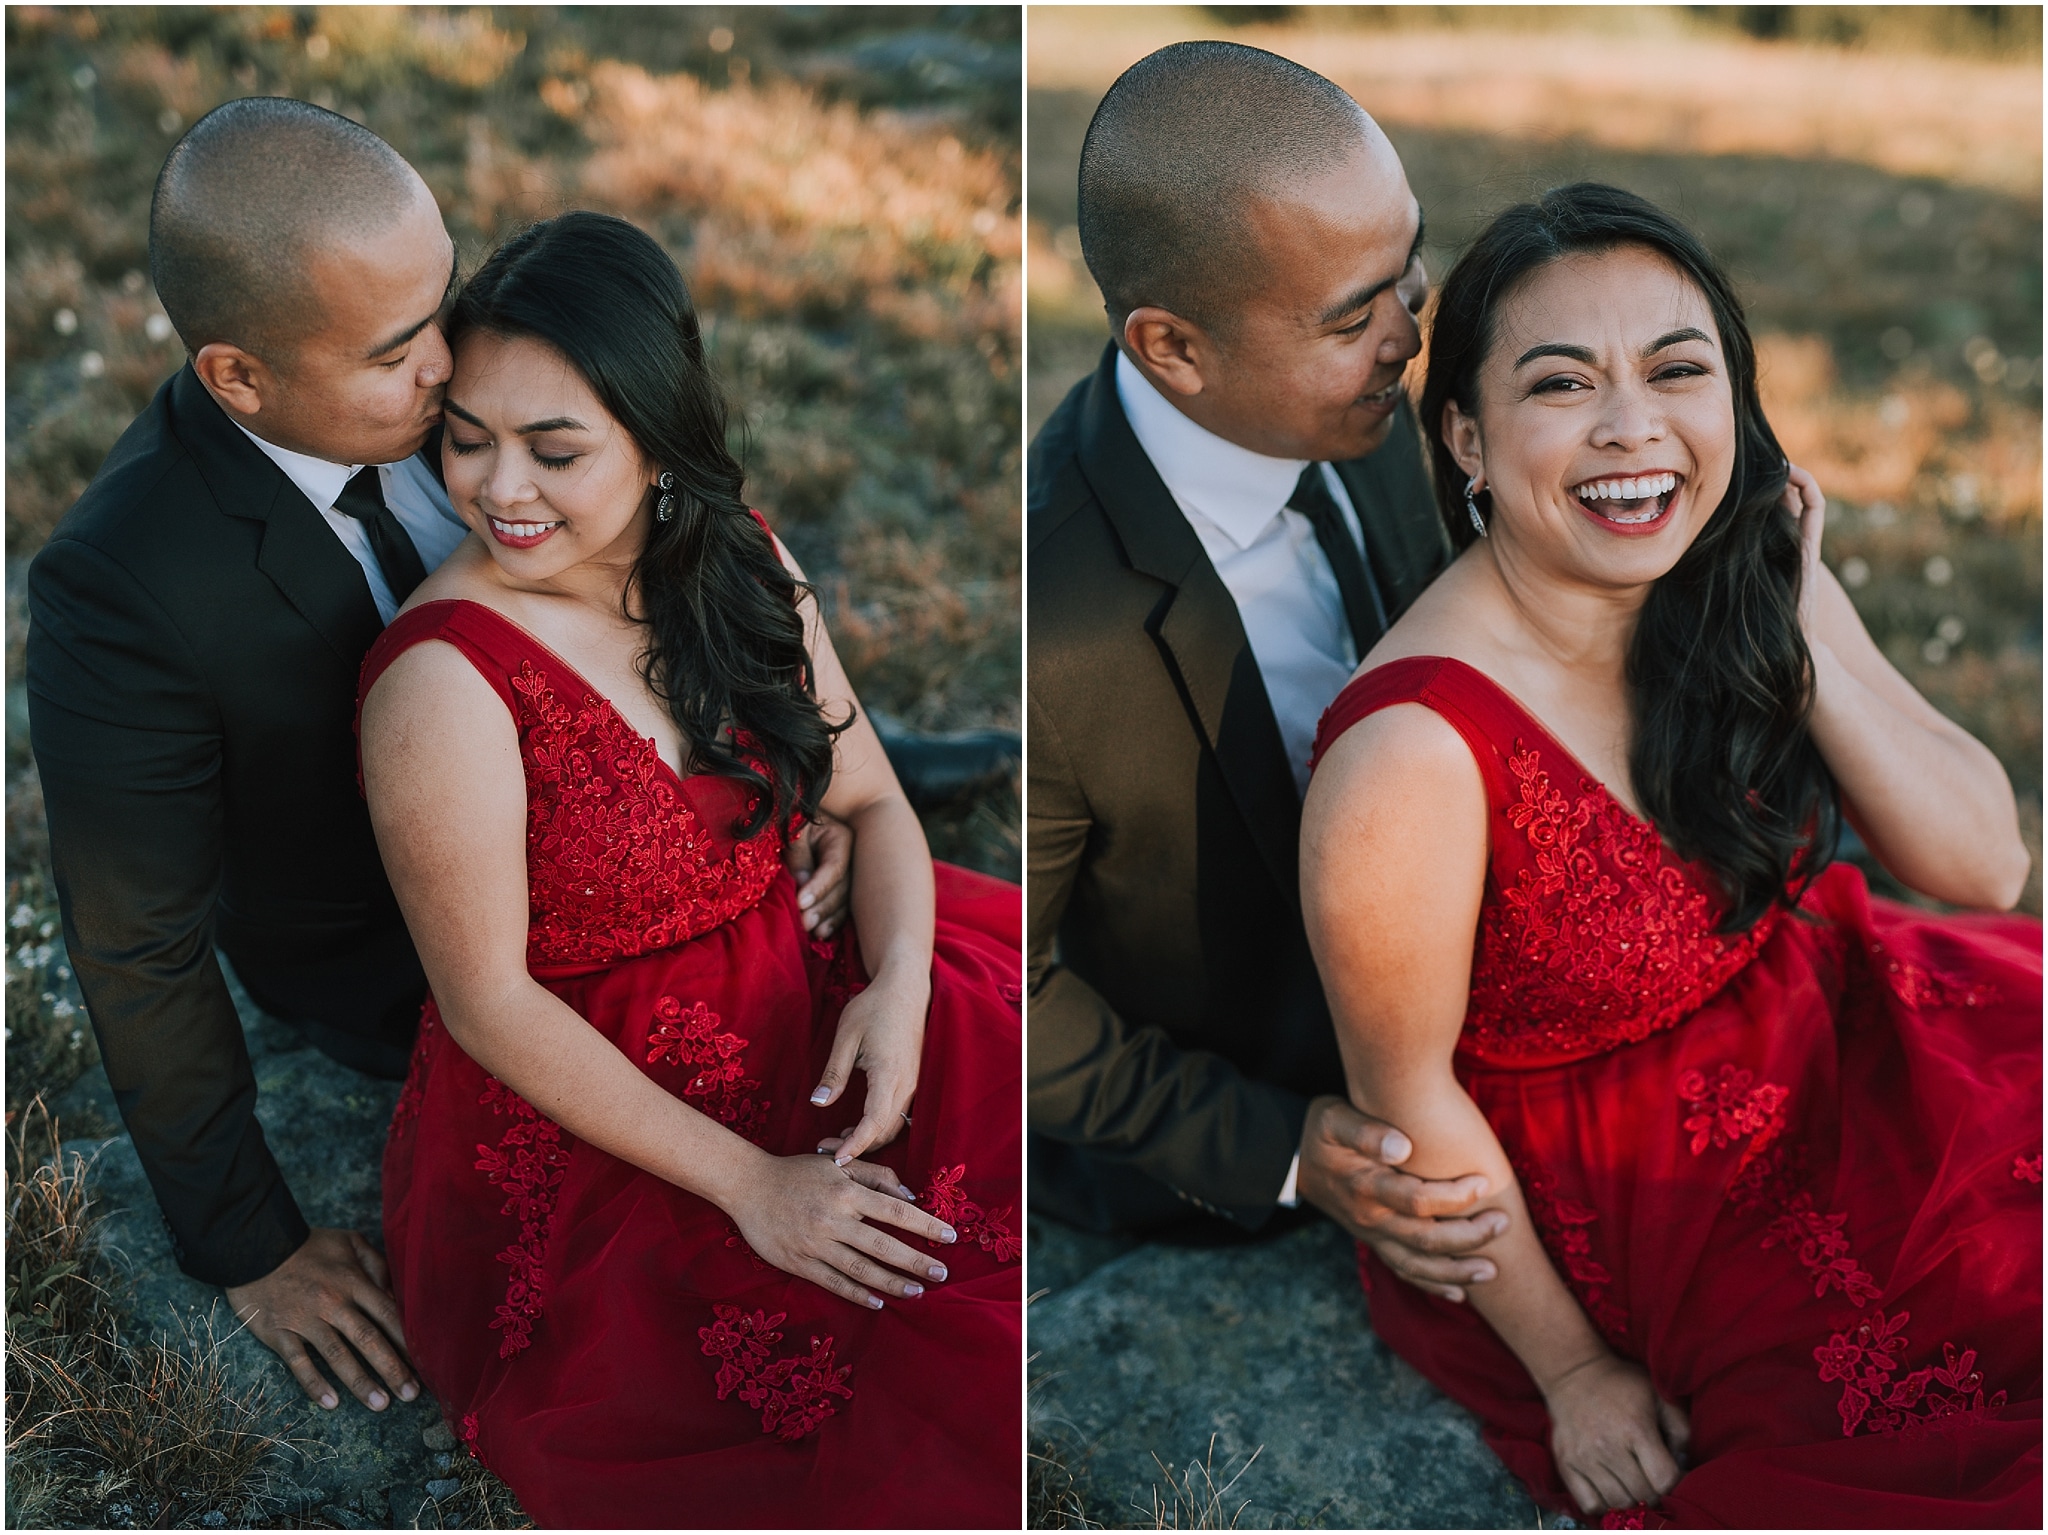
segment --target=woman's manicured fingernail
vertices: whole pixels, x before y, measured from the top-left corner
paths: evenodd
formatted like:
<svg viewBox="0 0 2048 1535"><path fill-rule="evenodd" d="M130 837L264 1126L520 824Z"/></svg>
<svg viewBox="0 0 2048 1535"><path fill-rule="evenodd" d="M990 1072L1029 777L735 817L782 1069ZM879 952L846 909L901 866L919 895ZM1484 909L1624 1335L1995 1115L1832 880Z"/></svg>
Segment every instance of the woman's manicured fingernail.
<svg viewBox="0 0 2048 1535"><path fill-rule="evenodd" d="M408 1383L399 1388L399 1395L402 1400L409 1402L416 1399L419 1393L417 1385L412 1383Z"/></svg>
<svg viewBox="0 0 2048 1535"><path fill-rule="evenodd" d="M944 1242L951 1243L957 1241L957 1233L954 1228L948 1226L943 1228L941 1238Z"/></svg>
<svg viewBox="0 0 2048 1535"><path fill-rule="evenodd" d="M819 1086L810 1096L810 1102L815 1106L822 1106L828 1102L831 1096L829 1087Z"/></svg>
<svg viewBox="0 0 2048 1535"><path fill-rule="evenodd" d="M372 1411L382 1411L388 1406L389 1398L382 1392L373 1390L366 1401Z"/></svg>
<svg viewBox="0 0 2048 1535"><path fill-rule="evenodd" d="M905 1285L904 1296L913 1298L920 1296L924 1293L923 1287L913 1282Z"/></svg>
<svg viewBox="0 0 2048 1535"><path fill-rule="evenodd" d="M928 1267L929 1276L936 1281L944 1281L948 1276L948 1271L943 1265L933 1264Z"/></svg>
<svg viewBox="0 0 2048 1535"><path fill-rule="evenodd" d="M884 1302L878 1297L871 1296L867 1298L867 1305L872 1309L882 1309Z"/></svg>
<svg viewBox="0 0 2048 1535"><path fill-rule="evenodd" d="M906 1200L914 1202L916 1196L908 1186L899 1185L899 1196Z"/></svg>
<svg viewBox="0 0 2048 1535"><path fill-rule="evenodd" d="M841 1154L834 1157L835 1166L844 1167L852 1160L852 1156Z"/></svg>

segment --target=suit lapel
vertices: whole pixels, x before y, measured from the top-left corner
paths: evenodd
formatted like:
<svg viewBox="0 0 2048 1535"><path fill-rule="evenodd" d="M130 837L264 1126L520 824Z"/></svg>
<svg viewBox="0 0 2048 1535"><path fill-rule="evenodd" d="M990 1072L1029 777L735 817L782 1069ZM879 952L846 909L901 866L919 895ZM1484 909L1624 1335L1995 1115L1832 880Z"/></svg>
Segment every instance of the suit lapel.
<svg viewBox="0 0 2048 1535"><path fill-rule="evenodd" d="M361 568L293 482L234 426L188 366L172 382L174 427L225 514L265 525L255 564L299 614L350 666L357 667L383 626Z"/></svg>
<svg viewBox="0 0 2048 1535"><path fill-rule="evenodd" d="M1252 833L1264 862L1291 904L1298 902L1299 800L1274 713L1235 604L1194 533L1132 433L1116 395L1113 345L1095 376L1082 415L1079 457L1082 471L1115 530L1133 568L1162 582L1168 589L1146 624L1174 677L1194 723L1213 752L1236 807Z"/></svg>

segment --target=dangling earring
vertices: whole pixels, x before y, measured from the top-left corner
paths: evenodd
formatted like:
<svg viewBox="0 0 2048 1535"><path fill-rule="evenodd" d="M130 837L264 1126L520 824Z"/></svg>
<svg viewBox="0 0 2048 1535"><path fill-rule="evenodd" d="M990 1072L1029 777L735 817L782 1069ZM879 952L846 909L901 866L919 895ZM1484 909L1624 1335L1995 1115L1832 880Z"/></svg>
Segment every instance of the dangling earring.
<svg viewBox="0 0 2048 1535"><path fill-rule="evenodd" d="M1490 536L1487 525L1476 504L1475 494L1479 483L1479 477L1475 475L1468 479L1468 483L1465 489L1465 502L1470 519L1478 535L1483 538Z"/></svg>
<svg viewBox="0 0 2048 1535"><path fill-rule="evenodd" d="M674 515L675 498L672 493L675 487L675 477L672 472L665 471L659 476L658 487L662 492L656 504L655 514L658 521L664 523L671 521Z"/></svg>

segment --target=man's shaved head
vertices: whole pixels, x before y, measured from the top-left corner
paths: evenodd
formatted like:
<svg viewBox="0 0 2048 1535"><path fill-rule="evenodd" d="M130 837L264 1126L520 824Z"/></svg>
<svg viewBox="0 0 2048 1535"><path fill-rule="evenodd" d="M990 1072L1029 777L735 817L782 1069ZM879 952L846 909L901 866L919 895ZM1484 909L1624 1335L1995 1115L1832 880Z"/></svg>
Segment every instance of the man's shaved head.
<svg viewBox="0 0 2048 1535"><path fill-rule="evenodd" d="M1341 88L1310 70L1262 49L1204 40L1170 45L1137 62L1114 83L1094 114L1081 155L1078 218L1083 254L1118 328L1131 309L1157 305L1212 329L1258 279L1258 245L1247 223L1246 206L1254 195L1268 196L1342 164L1381 136L1375 124Z"/></svg>
<svg viewBox="0 0 2048 1535"><path fill-rule="evenodd" d="M390 228L412 208L422 184L407 162L376 134L340 115L303 101L259 96L228 102L198 120L173 149L158 178L151 208L149 248L151 276L165 311L189 352L223 341L263 357L285 355L321 322L322 309L307 270L308 253L354 243Z"/></svg>

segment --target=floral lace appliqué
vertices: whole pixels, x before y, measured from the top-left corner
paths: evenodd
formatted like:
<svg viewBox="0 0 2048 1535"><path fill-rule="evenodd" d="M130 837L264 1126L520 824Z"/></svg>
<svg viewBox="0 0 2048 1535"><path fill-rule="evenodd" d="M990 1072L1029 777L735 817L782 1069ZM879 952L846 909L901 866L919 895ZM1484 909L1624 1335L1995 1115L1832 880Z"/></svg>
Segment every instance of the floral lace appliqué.
<svg viewBox="0 0 2048 1535"><path fill-rule="evenodd" d="M1907 1312L1888 1317L1877 1306L1883 1290L1853 1254L1844 1212L1820 1212L1811 1193L1801 1188L1805 1164L1796 1149L1784 1143L1786 1089L1767 1082L1751 1089L1752 1072L1724 1064L1712 1081L1700 1070L1684 1074L1678 1092L1693 1113L1684 1123L1694 1156L1749 1140L1728 1191L1738 1213L1768 1212L1771 1216L1760 1245L1765 1250L1783 1246L1807 1271L1817 1299L1836 1289L1852 1305L1867 1309L1854 1325L1813 1351L1822 1383L1842 1382L1837 1408L1845 1436L1898 1430L1913 1425L1979 1415L2005 1405L2006 1392L1985 1396L1974 1352L1944 1342L1944 1364L1901 1373L1905 1357Z"/></svg>
<svg viewBox="0 0 2048 1535"><path fill-rule="evenodd" d="M706 827L690 806L652 741L636 733L608 701L588 693L575 710L560 701L543 672L526 660L509 682L516 696L528 792L529 962L536 965L601 962L669 947L707 931L756 906L782 869L780 840L771 824L741 843Z"/></svg>
<svg viewBox="0 0 2048 1535"><path fill-rule="evenodd" d="M1942 975L1910 962L1899 959L1881 942L1870 943L1870 959L1877 973L1902 1004L1914 1010L1972 1009L1992 1005L2002 999L2000 989L1988 983L1973 983Z"/></svg>
<svg viewBox="0 0 2048 1535"><path fill-rule="evenodd" d="M1666 853L1655 826L1628 813L1598 782L1581 776L1576 799L1555 787L1538 751L1517 740L1507 761L1520 795L1500 811L1508 827L1519 833L1527 855L1496 848L1493 895L1482 912L1465 1033L1466 1047L1491 1060L1597 1053L1646 1038L1690 1016L1747 962L1775 925L1775 912L1738 937L1717 933L1722 907L1688 868Z"/></svg>
<svg viewBox="0 0 2048 1535"><path fill-rule="evenodd" d="M851 1400L853 1391L846 1383L853 1367L835 1365L833 1337L812 1338L810 1353L771 1358L787 1313L744 1312L737 1306L716 1304L712 1325L698 1329L703 1354L721 1360L716 1378L716 1399L723 1401L737 1390L742 1401L761 1413L762 1431L791 1442L813 1432L838 1410L832 1398Z"/></svg>
<svg viewBox="0 0 2048 1535"><path fill-rule="evenodd" d="M395 1135L416 1120L424 1099L431 1037L438 1025L438 1011L430 996L423 1005L414 1047L411 1053L407 1075L396 1103L387 1135Z"/></svg>
<svg viewBox="0 0 2048 1535"><path fill-rule="evenodd" d="M1022 1254L1022 1242L1009 1223L1014 1209L1010 1205L991 1212L966 1197L962 1185L966 1171L964 1163L950 1168L935 1168L918 1202L922 1209L953 1226L961 1242L974 1242L1001 1262L1013 1261Z"/></svg>
<svg viewBox="0 0 2048 1535"><path fill-rule="evenodd" d="M2015 1157L2011 1176L2016 1180L2038 1186L2043 1184L2043 1154L2038 1152L2031 1156L2019 1155Z"/></svg>
<svg viewBox="0 0 2048 1535"><path fill-rule="evenodd" d="M1622 1348L1628 1329L1628 1311L1612 1299L1613 1274L1592 1255L1591 1229L1599 1220L1598 1211L1558 1194L1556 1178L1525 1158L1515 1158L1513 1166L1540 1237L1553 1262L1561 1268L1578 1301L1611 1345Z"/></svg>
<svg viewBox="0 0 2048 1535"><path fill-rule="evenodd" d="M719 1016L699 1001L686 1008L675 997L663 995L654 1006L657 1025L648 1036L647 1065L669 1065L696 1072L682 1089L681 1098L723 1125L750 1140L758 1140L770 1102L746 1096L762 1083L746 1076L742 1054L748 1042L736 1034L718 1031Z"/></svg>
<svg viewBox="0 0 2048 1535"><path fill-rule="evenodd" d="M511 1268L505 1300L499 1307L491 1328L504 1330L499 1356L507 1359L530 1345L533 1325L545 1307L545 1258L552 1229L557 1191L570 1158L559 1127L494 1078L488 1078L479 1102L491 1107L494 1113L509 1112L512 1120L495 1149L478 1143L476 1168L508 1194L500 1213L516 1217L520 1225L517 1239L497 1257Z"/></svg>

